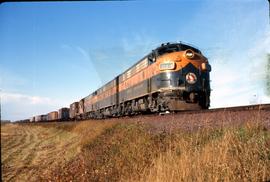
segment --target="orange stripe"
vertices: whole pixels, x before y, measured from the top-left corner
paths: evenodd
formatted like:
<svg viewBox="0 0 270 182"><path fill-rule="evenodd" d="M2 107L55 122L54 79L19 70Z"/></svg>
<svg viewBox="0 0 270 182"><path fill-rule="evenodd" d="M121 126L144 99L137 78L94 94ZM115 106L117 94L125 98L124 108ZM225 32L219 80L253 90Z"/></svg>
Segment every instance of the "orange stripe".
<svg viewBox="0 0 270 182"><path fill-rule="evenodd" d="M182 52L184 51L166 54L158 58L157 61L131 77L119 84L119 92L129 88L141 82L146 79L149 79L154 76L162 72L174 72L184 68L187 64L191 63L192 64L198 69L199 69L202 63L206 62L206 58L205 58L199 54L195 55L194 59L188 59L184 56L184 52ZM177 67L173 70L166 70L160 71L159 68L159 64L163 62L167 62L168 61L175 62Z"/></svg>

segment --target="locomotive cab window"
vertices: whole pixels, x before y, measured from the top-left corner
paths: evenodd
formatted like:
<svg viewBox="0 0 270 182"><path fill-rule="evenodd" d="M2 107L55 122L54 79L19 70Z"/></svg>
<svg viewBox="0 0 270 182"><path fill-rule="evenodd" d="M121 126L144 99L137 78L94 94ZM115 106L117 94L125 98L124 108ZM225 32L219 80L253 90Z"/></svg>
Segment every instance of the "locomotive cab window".
<svg viewBox="0 0 270 182"><path fill-rule="evenodd" d="M160 56L164 54L169 53L180 51L184 51L190 49L194 51L196 53L202 54L201 53L201 51L196 48L193 47L185 44L179 43L181 44L165 44L167 45L162 44L161 47L160 47L156 49L157 55L158 56Z"/></svg>
<svg viewBox="0 0 270 182"><path fill-rule="evenodd" d="M201 54L201 53L202 52L197 49L188 45L182 44L180 44L181 48L181 51L184 51L190 49L195 52Z"/></svg>
<svg viewBox="0 0 270 182"><path fill-rule="evenodd" d="M165 45L167 46L163 46L159 48L158 47L157 54L158 52L158 56L160 56L166 53L170 53L179 51L179 46L175 45Z"/></svg>

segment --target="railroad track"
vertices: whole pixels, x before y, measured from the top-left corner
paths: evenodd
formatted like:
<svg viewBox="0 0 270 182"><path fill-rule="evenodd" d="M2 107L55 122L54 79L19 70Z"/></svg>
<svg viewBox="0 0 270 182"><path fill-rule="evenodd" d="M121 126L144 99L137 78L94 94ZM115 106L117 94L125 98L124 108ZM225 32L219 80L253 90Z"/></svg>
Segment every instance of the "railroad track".
<svg viewBox="0 0 270 182"><path fill-rule="evenodd" d="M162 115L162 116L171 115L191 114L200 114L205 113L224 112L228 112L247 111L252 111L258 110L258 111L262 110L266 111L270 111L270 104L258 104L254 105L238 106L232 107L214 108L206 110L199 110L185 111L171 112L153 113L148 113L140 114L129 116L123 116L118 118L121 119L127 118L131 119L133 118L148 117L156 117ZM108 118L104 119L97 119L100 120L104 120L113 119L111 118ZM87 120L97 120L95 119L84 119ZM53 123L51 122L40 122L43 123ZM56 122L60 122L58 121L53 121ZM82 120L81 120L79 121L84 121ZM24 123L22 122L21 122L19 123Z"/></svg>
<svg viewBox="0 0 270 182"><path fill-rule="evenodd" d="M224 111L222 112L229 111L237 111L254 110L270 110L270 104L257 104L255 105L250 105L240 106L228 107L218 108L214 108L206 110L190 111L181 111L177 113L192 113L190 114L199 113L216 112Z"/></svg>
<svg viewBox="0 0 270 182"><path fill-rule="evenodd" d="M205 113L224 112L228 112L247 111L254 111L258 110L258 111L262 110L266 111L270 111L270 104L255 104L257 105L252 105L238 106L232 107L214 108L206 110L198 110L186 111L170 112L154 113L140 114L131 116L127 116L119 117L119 119L128 118L132 119L132 118L149 117L149 118L154 117L161 116L159 115L166 116L178 115L187 114L201 114Z"/></svg>

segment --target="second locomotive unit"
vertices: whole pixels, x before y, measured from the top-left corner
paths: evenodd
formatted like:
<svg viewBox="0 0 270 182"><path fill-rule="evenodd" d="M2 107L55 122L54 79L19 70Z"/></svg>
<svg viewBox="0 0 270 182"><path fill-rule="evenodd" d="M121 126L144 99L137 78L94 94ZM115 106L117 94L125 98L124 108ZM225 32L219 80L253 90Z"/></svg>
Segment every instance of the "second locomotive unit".
<svg viewBox="0 0 270 182"><path fill-rule="evenodd" d="M211 67L206 57L198 49L186 44L180 43L167 43L160 46L144 57L124 72L91 94L77 102L70 105L70 119L102 118L116 116L130 115L143 112L155 112L174 111L185 110L208 109L210 105L210 83L209 74Z"/></svg>

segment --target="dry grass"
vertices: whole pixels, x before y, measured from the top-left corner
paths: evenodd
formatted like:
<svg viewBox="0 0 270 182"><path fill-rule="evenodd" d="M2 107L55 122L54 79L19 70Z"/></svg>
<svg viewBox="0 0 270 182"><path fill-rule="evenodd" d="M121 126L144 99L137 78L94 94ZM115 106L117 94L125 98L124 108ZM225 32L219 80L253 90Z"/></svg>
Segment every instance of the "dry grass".
<svg viewBox="0 0 270 182"><path fill-rule="evenodd" d="M166 151L167 141L168 140L167 136L160 134L154 135L148 132L144 125L138 124L119 124L107 130L99 137L93 142L85 146L85 161L87 169L89 172L88 179L95 181L105 181L109 179L111 181L126 180L132 178L139 179L143 171L150 166L154 158L156 158L161 151Z"/></svg>
<svg viewBox="0 0 270 182"><path fill-rule="evenodd" d="M160 151L166 151L166 148L168 139L166 135L160 134L155 134L150 133L147 127L141 124L125 123L118 123L112 125L95 137L89 137L93 139L84 140L82 147L82 152L79 156L69 163L67 165L63 171L52 172L50 176L50 180L81 181L115 181L131 179L139 179L145 168L149 167Z"/></svg>
<svg viewBox="0 0 270 182"><path fill-rule="evenodd" d="M162 154L160 154L158 158L154 160L153 165L149 172L144 175L141 181L265 181L270 180L270 132L261 127L248 124L243 127L237 128L231 128L215 130L204 130L189 134L183 133L185 134L178 133L174 138L169 150Z"/></svg>
<svg viewBox="0 0 270 182"><path fill-rule="evenodd" d="M78 141L78 135L62 130L57 129L53 128L46 128L36 125L22 124L24 125L14 124L7 124L1 127L1 156L2 178L3 181L35 181L41 176L46 177L47 172L58 166L62 166L66 164L66 161L69 161L77 155L79 151L77 150L78 146L77 139Z"/></svg>
<svg viewBox="0 0 270 182"><path fill-rule="evenodd" d="M260 119L255 122L249 122L241 125L217 127L207 127L193 130L163 128L157 129L152 124L140 122L124 122L118 119L114 119L107 121L93 121L33 124L8 124L1 127L1 144L3 177L3 181L259 181L270 180L270 130L265 127Z"/></svg>
<svg viewBox="0 0 270 182"><path fill-rule="evenodd" d="M112 127L113 126L117 124L117 122L91 121L92 122L87 121L83 121L73 127L72 132L74 132L80 135L81 137L80 141L80 145L83 146L93 140L94 138L98 136L107 129Z"/></svg>
<svg viewBox="0 0 270 182"><path fill-rule="evenodd" d="M202 129L195 132L179 131L165 131L156 133L151 131L151 127L144 124L132 123L119 123L107 128L93 139L84 143L81 155L65 167L65 173L60 171L51 174L52 180L77 181L180 181L257 181L268 180L270 177L270 151L269 147L270 143L270 136L269 131L259 125L249 124L240 127L236 127L213 129Z"/></svg>
<svg viewBox="0 0 270 182"><path fill-rule="evenodd" d="M112 122L89 122L85 121L80 123L68 122L57 123L19 124L9 124L1 125L1 154L2 180L7 181L36 181L39 179L47 179L52 171L57 171L62 169L70 161L81 153L81 149L84 144L89 142L107 128L115 124Z"/></svg>

